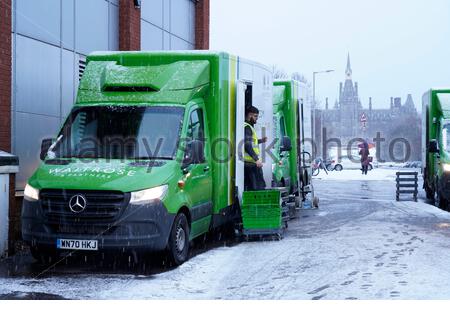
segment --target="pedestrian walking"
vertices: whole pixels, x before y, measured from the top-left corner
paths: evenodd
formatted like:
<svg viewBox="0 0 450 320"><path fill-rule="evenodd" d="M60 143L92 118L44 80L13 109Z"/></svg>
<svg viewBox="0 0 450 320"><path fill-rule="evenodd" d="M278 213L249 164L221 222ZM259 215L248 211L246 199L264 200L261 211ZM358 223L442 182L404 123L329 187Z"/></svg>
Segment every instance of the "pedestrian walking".
<svg viewBox="0 0 450 320"><path fill-rule="evenodd" d="M363 175L367 175L368 170L370 162L370 159L369 154L370 156L369 147L367 141L364 141L361 145L360 152L359 150L359 154L361 157L361 167L362 173Z"/></svg>

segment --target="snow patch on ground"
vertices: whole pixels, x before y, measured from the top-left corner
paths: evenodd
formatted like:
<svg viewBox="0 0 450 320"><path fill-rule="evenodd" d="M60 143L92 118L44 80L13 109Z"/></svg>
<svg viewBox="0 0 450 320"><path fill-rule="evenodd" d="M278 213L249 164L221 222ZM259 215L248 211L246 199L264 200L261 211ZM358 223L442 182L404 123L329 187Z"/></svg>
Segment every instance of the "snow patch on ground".
<svg viewBox="0 0 450 320"><path fill-rule="evenodd" d="M412 201L392 201L390 209L381 211L375 212L370 217L375 217L386 218L387 215L394 215L399 218L401 217L406 218L410 218L414 217L419 218L435 218L443 220L450 220L450 212L441 209L435 206L425 202L421 201L416 202Z"/></svg>

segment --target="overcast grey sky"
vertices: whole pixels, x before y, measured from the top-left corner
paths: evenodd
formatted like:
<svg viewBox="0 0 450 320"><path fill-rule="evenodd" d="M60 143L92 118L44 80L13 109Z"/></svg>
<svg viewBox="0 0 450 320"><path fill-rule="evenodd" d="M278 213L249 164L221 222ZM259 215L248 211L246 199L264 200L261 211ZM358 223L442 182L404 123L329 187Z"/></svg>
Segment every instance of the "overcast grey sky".
<svg viewBox="0 0 450 320"><path fill-rule="evenodd" d="M373 97L374 108L384 108L389 107L390 96L401 96L403 103L408 93L412 93L416 108L420 106L422 93L432 86L450 87L450 0L430 0L426 1L410 0L380 0L376 1L356 0L211 0L211 49L227 51L269 65L275 64L290 73L296 71L303 73L312 82L312 72L327 69L336 69L334 73L317 76L316 96L323 102L329 96L331 106L338 96L339 81L344 81L347 52L350 52L354 81L358 81L360 94L363 105L367 108L369 96Z"/></svg>

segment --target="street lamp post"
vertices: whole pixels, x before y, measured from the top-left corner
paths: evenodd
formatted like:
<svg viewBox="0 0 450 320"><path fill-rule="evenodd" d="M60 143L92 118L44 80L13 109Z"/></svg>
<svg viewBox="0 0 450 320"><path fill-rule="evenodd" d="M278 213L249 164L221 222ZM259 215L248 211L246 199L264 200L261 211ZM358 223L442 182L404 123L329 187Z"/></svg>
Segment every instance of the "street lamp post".
<svg viewBox="0 0 450 320"><path fill-rule="evenodd" d="M316 81L315 79L317 74L326 73L330 73L335 71L333 70L325 70L321 71L317 71L313 72L313 94L312 109L313 113L312 130L312 136L314 141L316 137L315 127L316 119L316 104L315 93Z"/></svg>

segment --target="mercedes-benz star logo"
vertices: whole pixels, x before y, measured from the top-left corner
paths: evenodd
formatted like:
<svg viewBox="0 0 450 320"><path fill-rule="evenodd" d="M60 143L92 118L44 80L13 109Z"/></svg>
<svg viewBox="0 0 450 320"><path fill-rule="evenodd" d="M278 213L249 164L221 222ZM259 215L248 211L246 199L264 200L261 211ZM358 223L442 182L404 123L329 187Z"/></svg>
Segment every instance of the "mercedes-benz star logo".
<svg viewBox="0 0 450 320"><path fill-rule="evenodd" d="M87 204L87 200L86 199L83 195L77 194L70 198L69 205L70 210L74 213L79 213L85 210Z"/></svg>

